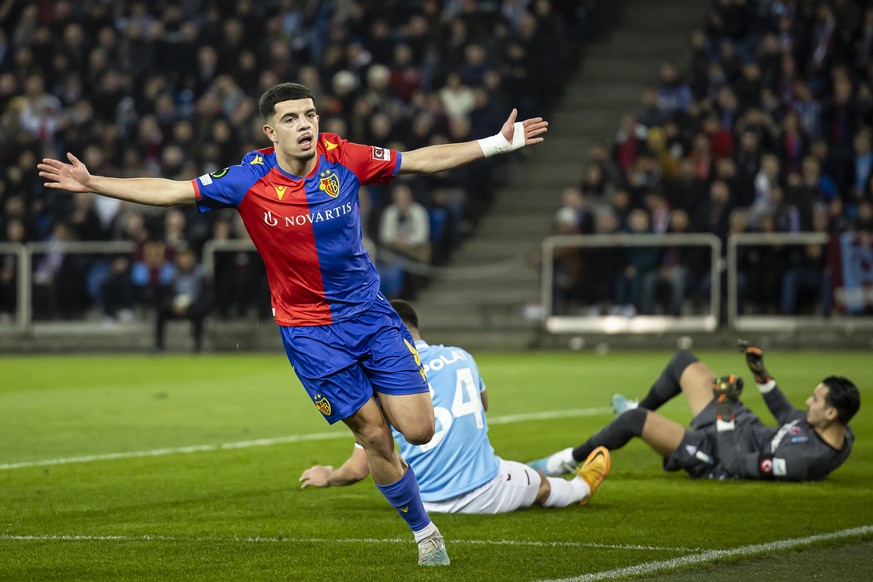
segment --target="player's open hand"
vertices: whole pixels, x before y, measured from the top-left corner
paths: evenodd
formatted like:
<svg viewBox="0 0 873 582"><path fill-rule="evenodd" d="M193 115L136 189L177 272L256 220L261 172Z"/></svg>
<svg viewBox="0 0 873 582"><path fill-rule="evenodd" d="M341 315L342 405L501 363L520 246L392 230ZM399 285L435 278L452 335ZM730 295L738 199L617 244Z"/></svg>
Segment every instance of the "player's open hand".
<svg viewBox="0 0 873 582"><path fill-rule="evenodd" d="M76 193L91 192L90 184L91 176L86 166L71 153L67 153L70 163L68 163L46 157L37 167L39 171L39 176L47 180L44 185L48 188L61 189Z"/></svg>
<svg viewBox="0 0 873 582"><path fill-rule="evenodd" d="M771 377L764 364L762 349L751 344L747 340L738 339L737 345L740 352L744 354L749 369L755 377L756 383L761 384L765 384L770 381Z"/></svg>
<svg viewBox="0 0 873 582"><path fill-rule="evenodd" d="M536 117L522 121L522 129L524 130L525 146L534 144L544 141L542 135L548 131L548 122L541 117ZM514 144L514 134L516 129L515 125L517 116L517 109L513 108L507 120L501 129L501 133L508 142Z"/></svg>
<svg viewBox="0 0 873 582"><path fill-rule="evenodd" d="M299 479L302 490L310 486L315 487L330 487L329 478L333 470L333 466L328 466L314 465L314 466L304 471Z"/></svg>

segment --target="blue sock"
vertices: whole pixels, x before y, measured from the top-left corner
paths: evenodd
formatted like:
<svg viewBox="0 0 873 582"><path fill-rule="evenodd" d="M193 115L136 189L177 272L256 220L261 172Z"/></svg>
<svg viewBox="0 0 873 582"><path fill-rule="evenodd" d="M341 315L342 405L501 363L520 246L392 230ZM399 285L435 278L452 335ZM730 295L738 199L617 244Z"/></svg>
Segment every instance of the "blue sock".
<svg viewBox="0 0 873 582"><path fill-rule="evenodd" d="M388 501L391 506L395 507L400 515L409 526L413 532L421 531L430 524L430 519L424 508L420 495L419 487L412 468L408 467L402 478L393 483L385 485L375 484L379 490Z"/></svg>

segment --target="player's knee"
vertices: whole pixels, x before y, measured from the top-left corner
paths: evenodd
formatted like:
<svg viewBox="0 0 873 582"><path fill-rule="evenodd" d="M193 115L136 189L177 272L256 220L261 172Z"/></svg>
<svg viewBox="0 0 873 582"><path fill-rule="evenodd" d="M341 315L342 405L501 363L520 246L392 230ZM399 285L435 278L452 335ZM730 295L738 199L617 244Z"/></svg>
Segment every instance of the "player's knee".
<svg viewBox="0 0 873 582"><path fill-rule="evenodd" d="M626 430L632 435L638 437L642 435L643 428L650 411L640 408L636 408L627 410L617 417L614 422Z"/></svg>
<svg viewBox="0 0 873 582"><path fill-rule="evenodd" d="M355 433L359 444L370 454L372 452L378 454L381 452L387 453L394 450L394 443L390 431L385 427L374 425L361 428Z"/></svg>
<svg viewBox="0 0 873 582"><path fill-rule="evenodd" d="M680 378L685 369L692 364L698 361L698 359L694 354L687 350L683 349L679 349L674 354L670 362L670 366L676 378Z"/></svg>
<svg viewBox="0 0 873 582"><path fill-rule="evenodd" d="M405 428L401 432L406 440L413 445L424 445L431 441L435 432L435 427L433 419L431 417L430 422L425 421L418 423L414 426Z"/></svg>

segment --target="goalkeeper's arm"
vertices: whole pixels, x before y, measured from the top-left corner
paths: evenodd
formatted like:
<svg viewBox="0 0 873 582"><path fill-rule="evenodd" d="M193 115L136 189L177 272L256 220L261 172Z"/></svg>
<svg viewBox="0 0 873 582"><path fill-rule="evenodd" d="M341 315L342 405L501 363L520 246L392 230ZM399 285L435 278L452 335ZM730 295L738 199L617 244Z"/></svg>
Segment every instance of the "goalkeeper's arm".
<svg viewBox="0 0 873 582"><path fill-rule="evenodd" d="M744 340L738 340L738 350L744 354L749 369L755 377L755 382L769 409L778 422L786 423L799 417L804 417L805 413L791 404L780 389L764 364L763 353L762 349Z"/></svg>

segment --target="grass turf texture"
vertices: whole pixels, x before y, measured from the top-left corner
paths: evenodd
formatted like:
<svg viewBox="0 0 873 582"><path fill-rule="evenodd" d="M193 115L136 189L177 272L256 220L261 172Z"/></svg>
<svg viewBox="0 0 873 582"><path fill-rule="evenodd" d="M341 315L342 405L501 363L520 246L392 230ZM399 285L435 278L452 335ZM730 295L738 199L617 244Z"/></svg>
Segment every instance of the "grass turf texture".
<svg viewBox="0 0 873 582"><path fill-rule="evenodd" d="M872 367L870 353L767 353L767 365L794 404L800 405L820 379L831 372L848 376L860 386L864 405L852 424L858 441L848 462L825 481L804 484L692 481L682 473L662 473L659 458L639 441L613 453L612 471L589 506L552 510L533 509L500 516L433 516L447 539L453 566L443 569L420 569L409 531L368 480L353 487L301 491L296 487L299 474L312 463L339 464L352 450L345 426L328 427L298 384L281 354L142 357L0 357L0 465L82 456L234 442L316 433L322 440L68 464L0 469L0 580L96 580L119 579L182 580L537 580L577 576L689 555L873 525L873 472ZM669 359L670 353L556 353L523 355L483 354L476 356L488 387L491 419L542 412L606 407L613 391L641 397ZM611 419L609 412L541 420L518 420L493 424L489 432L497 454L523 462L580 442ZM773 423L738 353L698 353L717 374L736 372L748 379L745 402L769 424ZM681 396L661 411L684 424L691 418ZM869 531L856 537L819 543L818 549L873 539ZM833 567L870 567L842 563Z"/></svg>

